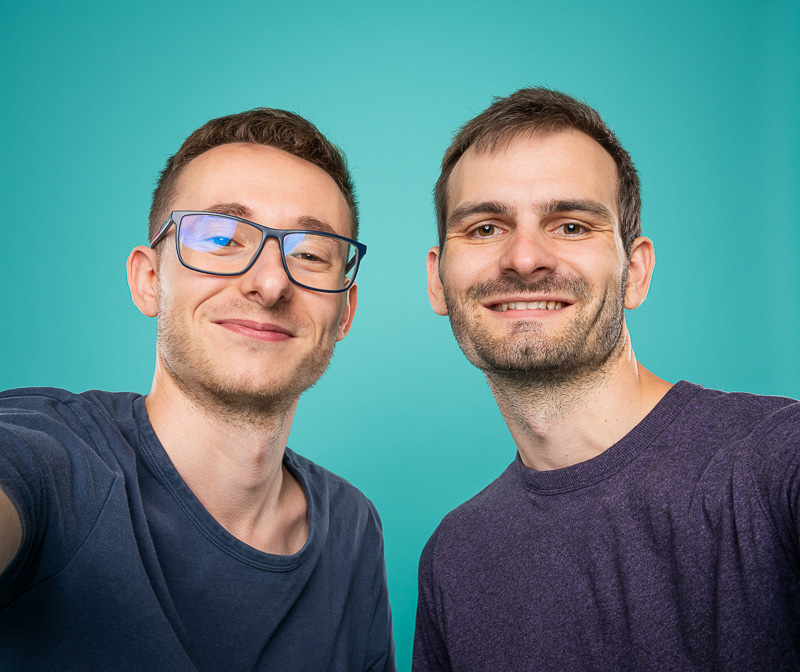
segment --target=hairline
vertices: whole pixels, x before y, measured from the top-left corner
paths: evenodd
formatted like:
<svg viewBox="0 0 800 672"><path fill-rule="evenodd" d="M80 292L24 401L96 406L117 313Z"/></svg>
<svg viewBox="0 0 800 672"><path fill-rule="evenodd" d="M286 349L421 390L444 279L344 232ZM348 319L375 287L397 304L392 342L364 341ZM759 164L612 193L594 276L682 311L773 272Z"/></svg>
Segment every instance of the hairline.
<svg viewBox="0 0 800 672"><path fill-rule="evenodd" d="M617 219L615 231L622 237L621 179L618 163L605 147L589 134L568 123L548 123L538 124L534 122L527 126L507 129L497 133L490 133L478 138L467 146L453 163L449 165L443 185L444 189L444 202L446 209L444 213L437 213L437 231L443 223L445 233L448 228L450 213L450 181L455 168L466 155L471 151L476 155L495 155L505 150L516 140L522 136L533 137L538 133L567 133L572 132L581 134L596 143L611 160L614 167L615 183L615 203L617 211ZM440 241L440 255L444 255L445 237ZM626 255L630 257L630 251L626 249ZM444 171L440 177L445 177Z"/></svg>
<svg viewBox="0 0 800 672"><path fill-rule="evenodd" d="M321 166L287 150L272 145L255 142L243 141L232 141L218 144L203 151L176 167L170 181L167 186L164 200L165 204L158 219L162 224L174 209L173 205L181 184L186 168L197 159L215 149L226 145L239 144L266 147L283 152L321 170L330 178L343 200L348 214L350 230L350 236L354 239L358 240L358 222L356 213L348 201L347 196L331 173Z"/></svg>

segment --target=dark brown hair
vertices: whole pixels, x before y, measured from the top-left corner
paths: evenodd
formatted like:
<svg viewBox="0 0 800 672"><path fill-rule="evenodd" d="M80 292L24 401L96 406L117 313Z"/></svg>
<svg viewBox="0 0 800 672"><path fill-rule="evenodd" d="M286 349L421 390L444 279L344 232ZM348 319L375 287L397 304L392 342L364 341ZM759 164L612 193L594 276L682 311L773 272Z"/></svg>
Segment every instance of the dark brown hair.
<svg viewBox="0 0 800 672"><path fill-rule="evenodd" d="M438 227L439 245L443 250L446 234L448 182L455 165L468 149L474 146L476 151L495 151L501 142L506 142L523 133L532 133L538 130L547 131L575 130L584 133L597 142L610 154L617 167L617 202L620 219L620 231L626 252L630 254L632 243L641 233L641 206L639 178L631 157L595 110L587 105L561 92L539 87L521 89L505 98L495 98L491 106L460 128L443 157L441 171L434 193Z"/></svg>
<svg viewBox="0 0 800 672"><path fill-rule="evenodd" d="M156 234L168 215L180 175L189 162L212 148L229 143L248 143L264 145L280 149L320 167L333 178L346 200L352 218L352 238L358 238L358 211L353 183L343 153L333 144L310 122L296 114L283 110L267 108L257 108L248 111L211 120L193 132L184 142L176 154L169 158L154 191L149 220L150 240Z"/></svg>

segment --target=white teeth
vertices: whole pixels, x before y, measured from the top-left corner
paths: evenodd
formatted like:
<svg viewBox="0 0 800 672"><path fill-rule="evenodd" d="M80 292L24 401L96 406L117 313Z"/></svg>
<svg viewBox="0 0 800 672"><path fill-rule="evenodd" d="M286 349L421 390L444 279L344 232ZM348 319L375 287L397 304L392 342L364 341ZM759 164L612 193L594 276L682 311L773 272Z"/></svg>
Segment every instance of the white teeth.
<svg viewBox="0 0 800 672"><path fill-rule="evenodd" d="M512 302L495 304L492 309L498 312L505 312L509 310L558 310L562 308L564 304L559 301L534 301L532 302Z"/></svg>

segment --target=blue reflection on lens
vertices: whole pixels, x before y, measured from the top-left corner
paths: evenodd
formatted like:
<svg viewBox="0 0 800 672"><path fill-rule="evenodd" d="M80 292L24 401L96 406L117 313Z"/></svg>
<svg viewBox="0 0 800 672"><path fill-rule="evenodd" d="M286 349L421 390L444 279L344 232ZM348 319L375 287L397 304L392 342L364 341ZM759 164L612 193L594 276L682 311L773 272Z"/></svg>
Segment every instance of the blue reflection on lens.
<svg viewBox="0 0 800 672"><path fill-rule="evenodd" d="M230 244L236 230L238 222L229 218L210 215L194 215L184 217L181 223L180 243L186 247L201 252L212 252Z"/></svg>
<svg viewBox="0 0 800 672"><path fill-rule="evenodd" d="M284 239L284 254L289 255L300 245L305 237L305 234L288 234Z"/></svg>

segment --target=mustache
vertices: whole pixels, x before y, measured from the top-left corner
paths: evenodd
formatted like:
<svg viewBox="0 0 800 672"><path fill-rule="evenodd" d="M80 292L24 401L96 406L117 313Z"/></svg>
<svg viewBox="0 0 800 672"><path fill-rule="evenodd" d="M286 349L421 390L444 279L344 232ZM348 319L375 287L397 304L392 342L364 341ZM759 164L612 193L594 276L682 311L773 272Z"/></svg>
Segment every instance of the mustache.
<svg viewBox="0 0 800 672"><path fill-rule="evenodd" d="M589 298L591 294L591 285L585 279L573 276L553 275L546 275L534 281L530 281L518 276L497 277L485 282L472 286L466 293L466 299L473 301L480 301L501 294L530 293L559 294L566 294L575 300L584 300Z"/></svg>

